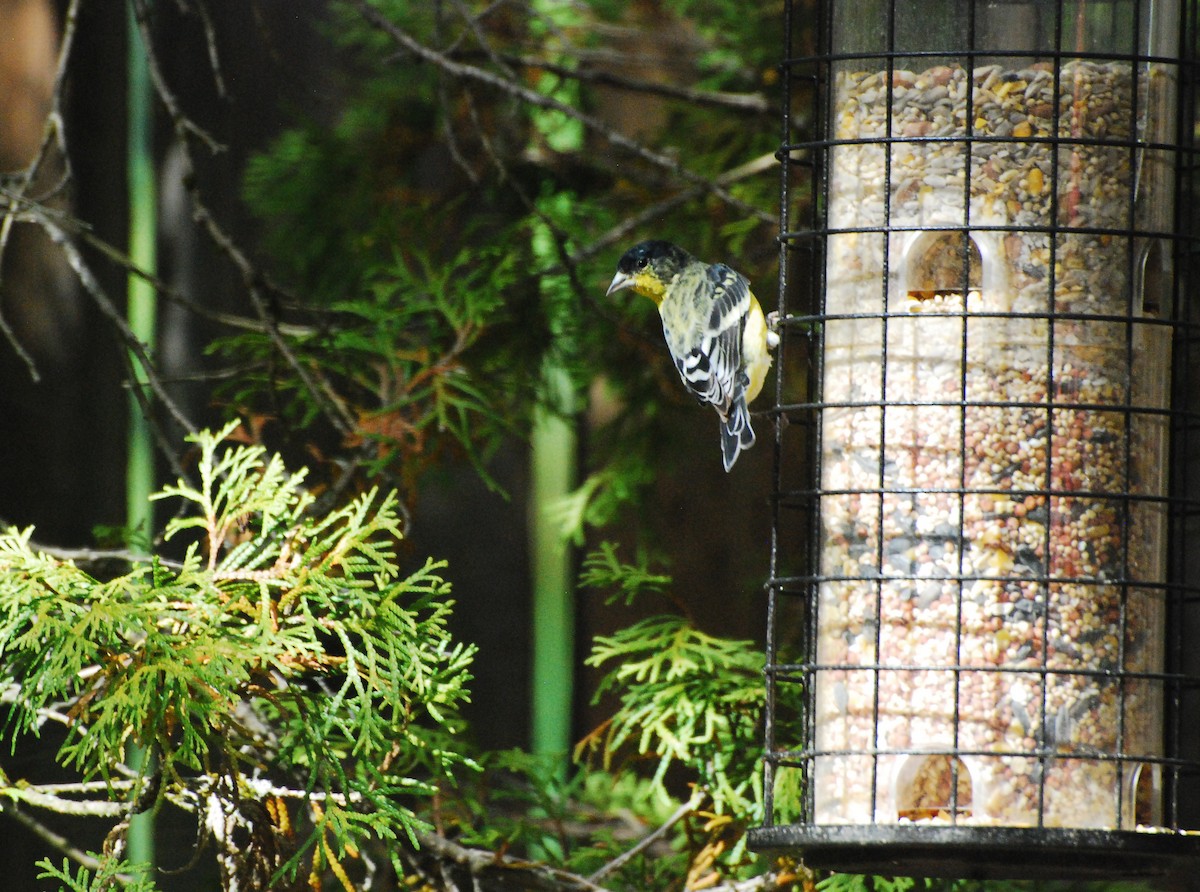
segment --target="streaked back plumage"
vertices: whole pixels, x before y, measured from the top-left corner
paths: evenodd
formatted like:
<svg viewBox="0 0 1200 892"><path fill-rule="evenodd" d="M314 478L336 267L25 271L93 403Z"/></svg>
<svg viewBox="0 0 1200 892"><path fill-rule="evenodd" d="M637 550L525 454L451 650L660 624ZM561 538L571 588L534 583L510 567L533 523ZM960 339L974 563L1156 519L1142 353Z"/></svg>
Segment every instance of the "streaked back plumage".
<svg viewBox="0 0 1200 892"><path fill-rule="evenodd" d="M756 442L746 402L756 396L770 363L769 342L762 313L745 277L724 263L705 264L669 242L651 241L634 246L622 256L612 288L629 287L657 302L668 350L686 388L702 402L713 406L721 419L721 445L724 468L730 470L741 451ZM745 343L749 331L751 343Z"/></svg>

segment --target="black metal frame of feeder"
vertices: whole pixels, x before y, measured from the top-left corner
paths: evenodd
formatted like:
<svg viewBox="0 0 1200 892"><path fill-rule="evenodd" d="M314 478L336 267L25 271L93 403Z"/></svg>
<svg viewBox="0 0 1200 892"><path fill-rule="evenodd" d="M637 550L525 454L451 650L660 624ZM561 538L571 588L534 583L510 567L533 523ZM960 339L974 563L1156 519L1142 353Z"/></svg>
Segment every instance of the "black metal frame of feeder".
<svg viewBox="0 0 1200 892"><path fill-rule="evenodd" d="M1154 765L1162 773L1159 830L1063 828L1045 825L1040 788L1036 826L986 826L958 820L955 807L939 822L818 823L811 784L816 757L831 753L817 749L814 694L816 673L832 668L816 660L818 589L836 576L821 576L821 477L822 412L834 404L822 401L823 335L829 320L856 318L825 304L830 156L837 143L832 130L834 66L856 57L832 52L832 0L786 0L781 201L780 309L784 324L776 398L776 465L771 575L768 585L766 823L749 834L753 849L798 851L810 866L859 873L922 876L1106 879L1183 873L1200 865L1200 797L1200 742L1189 726L1200 727L1200 647L1188 647L1200 632L1200 365L1200 301L1187 299L1186 284L1200 279L1200 165L1192 126L1198 101L1200 34L1197 4L1181 0L1182 31L1178 86L1182 125L1176 142L1158 146L1176 159L1176 231L1170 239L1176 274L1163 322L1172 332L1173 361L1170 409L1171 447L1167 581L1148 586L1163 593L1166 603L1165 673L1124 672L1122 667L1083 670L1119 687L1141 680L1161 685L1164 713L1161 756L1126 755L1118 731L1116 752L1099 755L1116 764L1117 775L1135 762ZM965 58L968 72L977 56L1004 56L993 50L975 51L970 33L965 46L939 53L870 53L858 58L889 73L935 56ZM783 770L800 770L805 787L796 820L779 819L775 786ZM875 766L882 755L937 753L954 760L974 754L960 747L912 748L880 745L878 683L874 706L875 745L865 753ZM957 679L979 669L960 665L880 665L877 650L874 665L854 665L869 672L947 670ZM1058 755L1042 730L1034 750L1015 754L1039 759L1043 771ZM801 715L801 740L782 740L779 731L784 712ZM801 16L815 16L816 51L799 47ZM1129 521L1133 495L1106 492ZM933 141L934 137L897 136L890 130L877 143ZM1045 588L1071 580L1044 568L1038 581ZM1060 17L1080 0L1051 0ZM863 318L886 326L890 312L863 314ZM1070 314L1055 313L1052 297L1047 319L1051 327ZM973 224L941 227L945 232L970 234ZM970 160L973 138L954 136ZM1034 493L1049 500L1059 494L1048 483ZM1135 411L1127 395L1124 409L1127 428ZM1128 231L1113 234L1133 240L1132 197ZM1132 313L1107 319L1133 327ZM859 230L892 237L886 225ZM1049 52L1058 67L1073 53ZM1125 145L1131 152L1146 148L1133 136ZM964 237L962 270L969 269L968 242ZM963 395L966 391L966 338L964 321ZM1119 58L1132 66L1149 60L1127 55ZM963 587L972 577L958 577L960 616ZM957 805L957 760L950 801ZM959 411L982 405L961 397ZM955 493L960 500L971 491L961 483ZM1131 589L1128 573L1114 584ZM1058 223L1043 228L1054 241ZM881 391L880 412L892 405ZM1125 640L1123 607L1118 635ZM1041 683L1052 673L1042 662ZM963 272L963 306L969 287ZM888 0L889 11L903 0Z"/></svg>

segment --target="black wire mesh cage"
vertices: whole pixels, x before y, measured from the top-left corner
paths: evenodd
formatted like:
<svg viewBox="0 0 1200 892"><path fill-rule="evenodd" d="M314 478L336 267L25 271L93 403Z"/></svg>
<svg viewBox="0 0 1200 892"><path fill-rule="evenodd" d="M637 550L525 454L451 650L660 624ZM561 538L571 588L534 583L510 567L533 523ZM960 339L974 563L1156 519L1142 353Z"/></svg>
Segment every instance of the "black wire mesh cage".
<svg viewBox="0 0 1200 892"><path fill-rule="evenodd" d="M1200 860L1200 678L1200 559L1197 311L1186 290L1196 268L1196 5L1190 0L799 0L787 8L780 298L785 324L779 391L775 525L768 639L767 820L751 844L799 849L812 866L912 875L1101 877L1176 872ZM802 403L782 399L799 385Z"/></svg>

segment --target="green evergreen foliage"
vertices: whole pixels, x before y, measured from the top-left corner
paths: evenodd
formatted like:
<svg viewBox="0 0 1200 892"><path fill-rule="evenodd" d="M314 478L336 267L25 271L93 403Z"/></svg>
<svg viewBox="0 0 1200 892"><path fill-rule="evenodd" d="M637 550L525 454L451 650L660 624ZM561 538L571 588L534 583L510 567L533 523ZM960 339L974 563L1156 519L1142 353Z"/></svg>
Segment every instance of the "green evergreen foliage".
<svg viewBox="0 0 1200 892"><path fill-rule="evenodd" d="M667 235L705 255L731 256L769 294L776 250L762 217L734 212L703 189L624 237L609 234L633 210L673 197L680 185L635 156L620 160L582 119L520 98L485 81L447 79L432 66L395 67L396 45L351 10L340 8L330 32L355 62L356 83L337 122L300 122L249 163L243 195L261 225L272 272L283 285L280 333L299 364L319 371L325 394L280 371L277 340L265 332L241 332L211 348L241 371L223 395L243 415L277 417L296 429L319 426L331 400L345 411L352 429L324 445L329 457L351 455L371 483L387 479L409 494L426 468L463 455L487 478L487 459L503 439L523 435L537 406L582 411L597 380L614 412L589 435L584 483L561 512L564 527L578 539L586 527L610 523L642 494L668 460L658 447L675 411L690 409L658 340L658 322L648 301L603 298L617 250L627 239ZM589 73L580 53L603 49L606 29L628 25L626 4L512 4L488 9L465 31L462 18L411 4L380 2L374 6L413 39L446 51L448 62L505 77L518 70L515 86L588 116L597 99L596 86L543 65ZM678 14L680 35L699 22L705 52L664 59L663 80L698 77L704 90L759 90L775 67L778 9L731 12L720 4L681 2L664 8L661 23ZM706 178L776 148L775 122L763 113L725 112L652 92L632 94L676 141L687 141L687 165ZM737 199L769 216L776 202L774 178L753 176L727 186ZM570 400L545 384L547 366L567 372Z"/></svg>
<svg viewBox="0 0 1200 892"><path fill-rule="evenodd" d="M878 877L850 874L833 874L819 881L816 885L817 892L1151 892L1148 886L1134 882L1105 882L962 880L907 878L899 877Z"/></svg>
<svg viewBox="0 0 1200 892"><path fill-rule="evenodd" d="M157 495L175 511L153 553L106 577L34 548L31 529L0 531L0 680L10 707L4 741L10 748L57 725L65 735L56 758L78 781L52 789L0 777L0 800L19 808L85 812L112 825L102 853L70 853L86 866L41 861L42 879L71 892L157 887L123 856L123 836L131 814L173 806L196 816L228 888L356 888L377 862L391 862L397 887L429 889L453 874L459 888L486 888L490 870L506 874L495 888L649 890L706 888L840 892L1016 892L1029 886L833 875L819 881L793 862L764 863L745 850L745 829L763 820L764 653L754 642L716 637L676 613L657 613L595 640L587 663L600 674L597 697L616 704L612 715L581 742L570 770L521 751L478 751L458 710L468 698L474 649L450 636L450 569L432 559L402 570L403 509L428 469L464 459L492 486L488 461L502 444L525 435L539 410L583 418L585 474L577 490L551 507L565 537L582 546L631 517L655 482L680 471L671 431L691 406L663 349L649 301L603 298L620 247L646 237L668 237L707 259L733 260L763 298L773 292L777 176L729 175L778 148L777 116L758 92L773 87L783 6L710 0L420 3L377 0L331 4L328 29L354 71L335 121L299 120L246 165L241 191L257 226L263 266L248 276L270 301L269 311L208 348L236 370L220 391L229 412L250 422L194 437L195 470ZM603 540L583 559L581 582L621 607L672 597L672 579L640 537L633 559ZM306 450L314 471L296 470L249 439L269 426ZM798 770L776 776L776 817L794 816L804 791ZM777 736L800 741L802 717L777 704ZM623 121L597 113L622 77ZM373 12L437 58L433 62L370 20ZM148 754L139 772L126 767L134 747Z"/></svg>
<svg viewBox="0 0 1200 892"><path fill-rule="evenodd" d="M598 690L598 696L610 691L619 692L621 705L611 721L603 746L609 755L630 744L639 755L650 755L657 759L653 780L662 784L673 765L683 763L698 777L718 814L731 811L751 820L761 817L754 786L761 749L761 714L763 706L763 654L753 642L730 640L707 635L680 617L667 615L645 619L610 636L597 637L588 664L609 669Z"/></svg>
<svg viewBox="0 0 1200 892"><path fill-rule="evenodd" d="M580 580L582 586L598 590L610 590L609 604L620 598L627 606L642 594L662 594L671 583L671 577L663 572L656 572L649 566L650 558L644 551L638 554L635 563L625 563L620 559L618 546L610 541L603 541L583 559Z"/></svg>
<svg viewBox="0 0 1200 892"><path fill-rule="evenodd" d="M0 669L12 695L8 739L41 732L48 721L62 722L68 731L57 760L85 780L99 776L108 782L109 796L137 812L169 801L197 811L216 791L230 824L230 837L217 841L270 873L313 861L338 862L371 839L414 841L427 822L417 812L451 772L469 763L454 740L461 727L456 711L466 697L473 648L451 640L446 624L452 604L441 564L430 560L411 573L401 572L395 553L401 530L395 494L369 491L327 514L313 515L302 472L290 473L260 446L222 446L234 426L198 436L197 485L181 480L157 495L184 503L165 535L188 541L181 564L151 558L105 581L30 547L30 530L0 533ZM120 766L134 743L150 754L152 766L143 777L128 777ZM29 800L19 784L0 791L16 803ZM280 812L307 803L292 819Z"/></svg>
<svg viewBox="0 0 1200 892"><path fill-rule="evenodd" d="M60 809L84 800L96 815L117 820L95 870L42 863L43 877L75 892L110 889L117 878L135 877L135 890L156 888L120 858L126 815L170 803L205 816L224 877L255 870L264 887L291 878L328 874L353 886L364 850L382 844L400 871L411 872L435 819L467 844L516 853L575 876L604 871L609 889L671 888L698 871L745 876L757 869L740 844L745 827L762 816L757 761L761 745L761 653L750 643L712 638L673 616L659 616L598 640L590 661L608 672L602 690L616 692L622 706L591 743L601 760L563 775L523 752L476 754L462 739L458 707L467 696L472 648L452 640L445 628L452 602L438 562L402 573L394 551L401 534L395 496L371 490L326 514L315 513L304 470L294 472L260 446L227 443L236 427L198 434L195 483L181 478L155 497L181 506L165 530L165 542L184 544L182 561L150 556L119 576L104 580L31 547L30 530L0 533L0 665L10 692L9 745L54 723L67 729L57 760L80 778L70 794L9 781L0 794L23 807ZM667 594L671 581L642 555L630 564L607 542L587 562L584 579L618 598ZM658 842L633 857L618 858L631 844L628 825L612 819L622 812ZM133 744L151 755L141 775L122 767ZM635 764L648 755L657 763L647 776ZM681 778L689 790L682 809L676 795Z"/></svg>
<svg viewBox="0 0 1200 892"><path fill-rule="evenodd" d="M689 807L704 818L700 843L689 846L686 875L693 877L699 868L737 875L763 868L745 852L745 829L765 820L761 772L764 714L763 651L756 643L708 635L677 614L653 615L610 635L596 636L587 664L604 670L595 698L613 695L619 704L609 720L579 745L578 756L597 756L605 770L622 772L627 765L650 761L649 787L666 802L679 800L681 783L688 790ZM644 554L631 564L621 561L613 543L604 542L584 560L581 583L610 592L610 600L624 599L627 603L640 595L670 598L671 576L652 571ZM778 789L782 812L787 815L799 803L798 790ZM779 717L781 734L797 733L797 717L782 709ZM789 793L795 795L795 802L786 801Z"/></svg>
<svg viewBox="0 0 1200 892"><path fill-rule="evenodd" d="M42 869L38 879L57 881L60 892L103 892L120 888L126 892L155 892L157 886L144 870L139 870L116 859L88 854L100 862L94 870L80 866L72 874L70 860L64 859L60 867L46 859L37 863Z"/></svg>
<svg viewBox="0 0 1200 892"><path fill-rule="evenodd" d="M482 785L466 790L456 801L471 808L469 819L456 826L465 841L491 851L503 851L529 857L583 878L609 865L640 838L668 819L679 804L673 797L664 796L661 788L633 771L576 770L564 775L550 760L515 750L483 755ZM671 835L645 859L633 859L603 881L604 889L668 889L687 873L690 853L680 837Z"/></svg>

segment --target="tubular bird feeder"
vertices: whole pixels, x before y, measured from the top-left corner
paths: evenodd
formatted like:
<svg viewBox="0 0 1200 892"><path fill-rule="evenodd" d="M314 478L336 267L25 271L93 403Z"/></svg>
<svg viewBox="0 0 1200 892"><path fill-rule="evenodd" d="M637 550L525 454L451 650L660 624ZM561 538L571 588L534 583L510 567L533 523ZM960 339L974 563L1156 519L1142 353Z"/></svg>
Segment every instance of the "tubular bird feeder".
<svg viewBox="0 0 1200 892"><path fill-rule="evenodd" d="M1197 6L1181 0L816 0L815 51L799 51L814 4L788 3L780 296L785 324L777 434L776 517L768 632L767 824L751 834L757 847L799 849L812 866L907 875L1104 877L1174 872L1199 862L1200 711L1197 481L1198 315L1186 285L1196 267L1195 136ZM805 402L783 402L796 352L808 356ZM780 734L779 711L801 705L804 730L797 740ZM813 305L790 309L796 278L812 281ZM784 787L802 789L796 815L779 818ZM792 480L796 456L806 456L811 473ZM799 140L798 123L816 131Z"/></svg>

